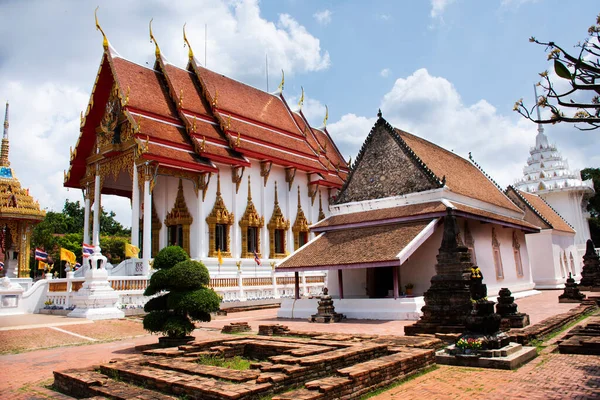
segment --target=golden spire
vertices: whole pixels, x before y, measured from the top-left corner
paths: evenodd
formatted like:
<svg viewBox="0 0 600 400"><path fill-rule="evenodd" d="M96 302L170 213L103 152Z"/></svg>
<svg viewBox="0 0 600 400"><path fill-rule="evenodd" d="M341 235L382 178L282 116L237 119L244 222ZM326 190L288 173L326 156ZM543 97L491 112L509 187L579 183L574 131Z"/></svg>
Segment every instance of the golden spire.
<svg viewBox="0 0 600 400"><path fill-rule="evenodd" d="M108 50L109 46L107 38L104 32L100 26L99 23L97 16L97 10L99 9L99 5L95 10L94 15L95 13L95 21L96 29L100 31L103 37L103 48L106 50Z"/></svg>
<svg viewBox="0 0 600 400"><path fill-rule="evenodd" d="M282 77L281 82L278 87L278 91L281 93L283 92L284 86L284 72L282 68Z"/></svg>
<svg viewBox="0 0 600 400"><path fill-rule="evenodd" d="M328 119L328 107L326 104L326 113L325 117L323 121L323 123L324 129L326 127Z"/></svg>
<svg viewBox="0 0 600 400"><path fill-rule="evenodd" d="M190 61L193 60L194 56L193 51L189 42L187 38L185 29L186 25L186 23L185 22L183 26L183 30L184 48L187 44L188 50L189 48L188 55Z"/></svg>
<svg viewBox="0 0 600 400"><path fill-rule="evenodd" d="M304 91L302 85L301 88L301 95L300 99L298 103L299 110L302 110L304 99Z"/></svg>
<svg viewBox="0 0 600 400"><path fill-rule="evenodd" d="M248 175L248 201L251 201L252 200L251 193L251 186L250 175Z"/></svg>
<svg viewBox="0 0 600 400"><path fill-rule="evenodd" d="M220 173L218 173L217 176L217 193L216 191L217 196L220 196L221 195L220 180Z"/></svg>
<svg viewBox="0 0 600 400"><path fill-rule="evenodd" d="M155 46L155 53L156 57L160 57L161 54L159 46L153 34L152 29L152 24L153 18L152 18L149 23L149 30L150 38L151 42L154 42Z"/></svg>
<svg viewBox="0 0 600 400"><path fill-rule="evenodd" d="M9 104L7 100L6 106L4 126L3 136L0 151L0 166L5 167L9 167L10 163L8 158L9 150L8 130L9 126Z"/></svg>

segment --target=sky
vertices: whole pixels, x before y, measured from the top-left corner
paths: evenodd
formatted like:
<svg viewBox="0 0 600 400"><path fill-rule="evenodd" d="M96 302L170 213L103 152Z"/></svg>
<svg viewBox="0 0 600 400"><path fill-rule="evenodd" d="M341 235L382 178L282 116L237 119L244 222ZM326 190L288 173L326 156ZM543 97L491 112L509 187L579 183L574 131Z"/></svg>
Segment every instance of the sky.
<svg viewBox="0 0 600 400"><path fill-rule="evenodd" d="M469 153L503 188L521 176L531 147L535 144L536 126L512 110L514 103L522 97L528 106L534 102L533 84L539 81L538 73L551 68L544 47L529 43L529 37L556 42L568 50L585 38L600 9L596 1L577 1L577 7L565 7L564 1L540 0L422 0L418 1L304 0L188 0L184 1L152 0L105 1L45 0L0 0L0 101L10 101L10 162L17 176L46 210L61 211L65 199L82 200L81 191L63 188L63 171L68 169L69 146L75 146L79 133L79 114L87 105L102 56L102 35L95 30L94 10L99 4L98 19L112 46L122 57L149 67L154 63L154 45L149 41L148 24L153 17L153 32L167 61L185 69L188 51L183 46L182 29L183 23L197 59L208 68L264 90L275 91L285 71L284 97L295 106L303 86L305 93L304 113L314 126L321 126L327 104L329 111L328 129L344 156L354 158L376 119L378 108L391 124L467 157ZM600 131L583 132L567 124L545 125L546 134L568 160L571 168L600 167ZM129 199L103 195L103 207L116 212L118 221L130 227L131 210Z"/></svg>

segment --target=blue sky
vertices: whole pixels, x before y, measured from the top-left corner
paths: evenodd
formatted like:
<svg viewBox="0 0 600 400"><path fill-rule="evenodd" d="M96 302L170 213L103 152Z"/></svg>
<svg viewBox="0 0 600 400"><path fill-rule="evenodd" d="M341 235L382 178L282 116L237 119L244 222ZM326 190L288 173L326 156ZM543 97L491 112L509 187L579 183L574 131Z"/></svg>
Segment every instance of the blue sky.
<svg viewBox="0 0 600 400"><path fill-rule="evenodd" d="M148 21L154 17L153 30L168 61L185 68L188 52L183 47L181 28L184 22L198 60L204 61L204 24L208 24L208 68L266 90L265 53L269 56L270 90L277 88L282 67L286 72L285 98L295 104L302 85L306 91L305 114L317 127L323 121L325 103L331 111L328 126L344 155L354 157L375 120L378 107L393 125L433 141L466 157L469 152L504 187L520 177L537 128L511 110L515 101L522 97L528 105L533 102L533 85L538 79L538 73L550 67L543 47L527 42L530 36L559 43L568 49L582 39L600 11L596 1L578 1L576 7L563 1L533 0L312 1L290 0L266 1L245 0L225 1L112 0L100 2L99 19L112 45L123 57L142 64L153 64L154 50L148 38ZM97 4L89 1L2 0L0 10L0 98L11 101L11 163L24 186L48 209L61 209L65 198L82 199L79 192L62 188L63 170L68 168L69 146L75 145L79 131L79 113L86 107L102 53L101 37L94 27L93 13ZM546 126L546 133L569 160L572 169L600 165L600 132L581 132L568 125ZM116 211L119 219L129 226L129 200L109 198L102 204Z"/></svg>

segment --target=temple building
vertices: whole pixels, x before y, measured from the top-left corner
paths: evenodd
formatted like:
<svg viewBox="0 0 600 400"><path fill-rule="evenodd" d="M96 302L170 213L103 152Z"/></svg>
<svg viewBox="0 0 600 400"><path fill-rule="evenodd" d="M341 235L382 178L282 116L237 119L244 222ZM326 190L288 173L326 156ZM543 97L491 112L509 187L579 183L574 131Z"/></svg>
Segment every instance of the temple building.
<svg viewBox="0 0 600 400"><path fill-rule="evenodd" d="M302 111L303 95L298 106L290 107L283 95L284 79L275 93L267 93L203 67L194 56L190 46L187 68L180 68L166 61L151 31L156 60L152 68L136 64L121 57L109 44L103 32L103 55L87 109L82 115L79 138L71 153L69 170L65 172L64 186L82 190L85 198L84 243L90 243L90 212L92 203L99 206L102 194L122 196L132 200L132 244L140 247L143 266L134 269L133 274L147 274L150 260L162 247L179 244L194 259L203 261L213 276L257 267L257 261L268 270L311 238L308 226L326 217L330 200L342 186L349 169L326 128L326 117L322 128L311 127ZM184 43L189 45L184 32Z"/></svg>
<svg viewBox="0 0 600 400"><path fill-rule="evenodd" d="M539 233L525 234L535 289L550 289L563 288L570 274L576 279L580 278L582 263L581 257L579 257L575 241L576 232L543 198L535 194L524 192L510 186L505 190L508 197L525 212L525 220L541 229Z"/></svg>
<svg viewBox="0 0 600 400"><path fill-rule="evenodd" d="M530 148L530 156L523 170L523 177L514 183L514 187L520 191L538 195L573 227L575 231L575 243L579 254L574 254L579 262L585 251L586 240L590 239L590 233L588 220L589 215L586 209L588 200L594 193L593 183L591 179L584 182L581 178L580 171L570 171L568 161L561 156L555 144L550 144L540 123L538 130L535 146Z"/></svg>
<svg viewBox="0 0 600 400"><path fill-rule="evenodd" d="M7 101L5 115L3 136L0 151L0 260L4 265L1 275L11 278L30 278L30 244L33 227L45 218L45 211L41 210L38 202L34 200L27 189L23 188L10 165L9 156L9 105Z"/></svg>
<svg viewBox="0 0 600 400"><path fill-rule="evenodd" d="M423 305L423 294L430 286L430 280L435 274L436 257L442 241L443 219L450 207L459 227L458 238L469 250L472 262L479 266L490 294L496 294L503 286L522 296L534 288L525 234L538 232L540 228L524 220L524 214L476 164L421 138L393 127L379 113L377 121L365 141L352 167L348 178L335 203L330 206L331 216L310 226L317 237L287 258L277 267L277 271L293 271L330 270L327 286L335 300L335 310L351 318L388 319L418 319ZM316 307L313 299L284 300L277 316L303 318Z"/></svg>

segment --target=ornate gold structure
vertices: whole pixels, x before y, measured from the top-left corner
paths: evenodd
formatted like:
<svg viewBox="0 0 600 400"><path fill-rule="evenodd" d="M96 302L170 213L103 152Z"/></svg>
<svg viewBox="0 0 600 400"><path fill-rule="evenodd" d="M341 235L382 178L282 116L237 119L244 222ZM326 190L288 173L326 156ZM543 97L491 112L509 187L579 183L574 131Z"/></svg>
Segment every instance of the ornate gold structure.
<svg viewBox="0 0 600 400"><path fill-rule="evenodd" d="M182 248L190 255L190 227L193 221L193 218L189 212L184 197L182 179L179 179L178 191L173 209L167 214L164 222L167 227L182 226L183 233L182 242Z"/></svg>
<svg viewBox="0 0 600 400"><path fill-rule="evenodd" d="M297 215L292 229L294 240L294 251L301 247L300 242L300 234L306 234L306 242L308 241L309 225L311 224L306 218L301 206L300 187L298 185L298 198Z"/></svg>
<svg viewBox="0 0 600 400"><path fill-rule="evenodd" d="M236 187L236 194L238 193L241 182L245 171L245 167L243 166L232 166L232 182L235 183Z"/></svg>
<svg viewBox="0 0 600 400"><path fill-rule="evenodd" d="M264 178L264 187L266 187L271 170L273 164L272 161L261 161L260 164L260 176Z"/></svg>
<svg viewBox="0 0 600 400"><path fill-rule="evenodd" d="M278 195L277 182L275 182L275 189L274 208L272 216L267 226L269 232L270 254L270 258L286 258L287 238L287 232L290 227L290 221L286 220L280 208L278 201ZM276 252L276 234L281 234L281 239L283 252Z"/></svg>
<svg viewBox="0 0 600 400"><path fill-rule="evenodd" d="M217 257L216 236L217 225L225 225L225 229L226 251L221 250L221 257L231 257L230 229L233 224L235 219L233 213L229 213L225 205L221 195L220 182L220 175L217 175L217 190L215 203L211 212L206 219L209 229L209 248L208 257Z"/></svg>
<svg viewBox="0 0 600 400"><path fill-rule="evenodd" d="M264 223L264 218L259 215L252 201L250 176L248 176L248 196L246 209L239 223L241 229L242 245L241 258L254 258L254 254L250 251L248 251L248 228L257 228L257 241L256 252L260 259L261 256L260 249L260 233Z"/></svg>
<svg viewBox="0 0 600 400"><path fill-rule="evenodd" d="M151 224L151 257L153 257L158 253L159 249L159 245L160 231L162 227L162 224L157 214L154 201L152 201ZM143 232L143 213L141 213L140 218L140 225L139 223L140 232Z"/></svg>
<svg viewBox="0 0 600 400"><path fill-rule="evenodd" d="M288 184L288 190L291 191L293 184L294 179L297 171L297 169L292 167L290 167L285 169L286 177L286 181Z"/></svg>

